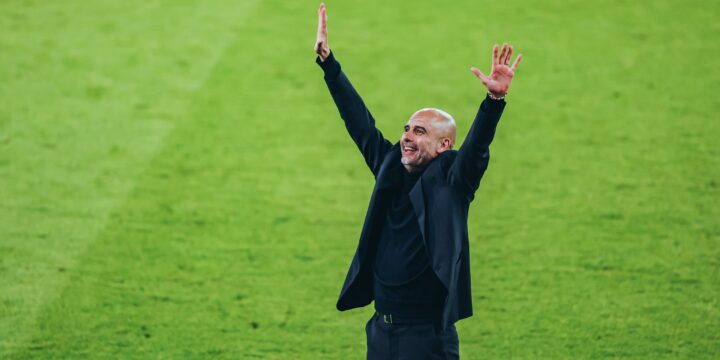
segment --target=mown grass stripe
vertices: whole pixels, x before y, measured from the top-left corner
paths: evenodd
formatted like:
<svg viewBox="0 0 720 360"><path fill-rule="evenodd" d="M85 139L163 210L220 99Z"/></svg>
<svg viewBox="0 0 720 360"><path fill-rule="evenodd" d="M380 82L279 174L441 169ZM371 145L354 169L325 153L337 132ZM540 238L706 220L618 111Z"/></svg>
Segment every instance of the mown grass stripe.
<svg viewBox="0 0 720 360"><path fill-rule="evenodd" d="M107 225L111 213L125 202L127 196L136 185L135 181L162 146L164 139L183 118L187 109L185 102L205 79L235 34L232 29L236 21L247 15L252 3L238 4L233 17L206 7L163 8L155 5L135 7L128 3L127 23L118 22L115 5L94 3L60 7L49 4L9 11L14 38L45 36L44 43L54 45L30 49L39 56L57 58L59 62L45 63L12 48L26 44L4 41L0 44L16 55L1 58L8 65L0 75L18 83L14 94L4 93L2 100L12 111L13 121L6 124L0 155L0 170L3 174L0 190L4 199L0 232L3 241L1 254L0 353L9 356L26 347L38 348L30 337L38 325L36 318L48 304L53 302L67 284L69 274L80 265L77 260ZM39 33L38 28L50 29L65 21L55 33ZM191 62L184 56L190 52L204 56ZM179 29L158 29L158 23ZM126 26L123 33L116 32L118 26ZM65 78L48 77L61 72ZM51 21L43 20L42 15L53 16ZM41 101L32 106L32 99ZM98 32L88 32L96 26Z"/></svg>

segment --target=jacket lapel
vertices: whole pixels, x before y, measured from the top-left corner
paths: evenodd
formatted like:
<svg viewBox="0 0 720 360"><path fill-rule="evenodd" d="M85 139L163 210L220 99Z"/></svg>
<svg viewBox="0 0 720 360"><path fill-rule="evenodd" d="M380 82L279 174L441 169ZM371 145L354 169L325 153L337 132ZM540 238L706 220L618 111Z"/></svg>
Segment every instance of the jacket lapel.
<svg viewBox="0 0 720 360"><path fill-rule="evenodd" d="M417 218L420 231L424 241L426 239L425 234L425 203L423 194L422 189L422 183L423 181L422 176L417 180L417 182L410 192L409 196Z"/></svg>
<svg viewBox="0 0 720 360"><path fill-rule="evenodd" d="M413 188L410 192L409 196L417 218L420 232L427 245L426 236L426 210L425 197L423 189L424 185L433 186L436 182L435 178L438 174L440 170L440 159L434 159L428 166Z"/></svg>
<svg viewBox="0 0 720 360"><path fill-rule="evenodd" d="M393 186L401 184L402 179L400 170L402 165L400 158L401 156L399 143L396 143L391 149L391 150L385 158L378 173L376 181L376 189L377 191L392 187Z"/></svg>

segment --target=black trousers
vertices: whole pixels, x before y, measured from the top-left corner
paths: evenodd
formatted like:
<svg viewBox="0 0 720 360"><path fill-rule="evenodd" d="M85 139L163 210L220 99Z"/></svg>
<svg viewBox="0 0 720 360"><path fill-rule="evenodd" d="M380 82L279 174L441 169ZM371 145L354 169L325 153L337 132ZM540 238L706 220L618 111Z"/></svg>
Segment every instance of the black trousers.
<svg viewBox="0 0 720 360"><path fill-rule="evenodd" d="M395 324L385 322L382 317L374 314L365 327L367 339L367 360L396 360L459 359L459 344L458 337L454 324L444 329L440 329L438 325L433 323L417 324Z"/></svg>

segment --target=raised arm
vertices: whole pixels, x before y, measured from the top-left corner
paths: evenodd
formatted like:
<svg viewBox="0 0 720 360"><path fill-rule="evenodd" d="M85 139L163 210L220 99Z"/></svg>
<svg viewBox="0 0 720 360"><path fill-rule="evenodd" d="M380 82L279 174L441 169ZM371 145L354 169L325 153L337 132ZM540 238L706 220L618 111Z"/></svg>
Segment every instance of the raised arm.
<svg viewBox="0 0 720 360"><path fill-rule="evenodd" d="M511 66L509 65L513 48L504 43L499 56L497 43L493 48L492 67L490 76L485 76L477 67L472 67L471 71L477 76L488 90L488 94L481 105L469 132L460 148L456 159L448 173L448 182L458 189L472 200L489 162L489 146L493 139L497 125L506 104L504 98L507 93L516 69L523 55L519 55Z"/></svg>
<svg viewBox="0 0 720 360"><path fill-rule="evenodd" d="M327 39L327 18L325 5L321 3L318 13L318 32L314 50L318 56L316 62L324 72L324 78L333 99L351 137L358 147L373 175L376 177L385 154L389 151L392 145L375 126L375 121L361 98L343 72L340 65L335 59L333 54L330 50Z"/></svg>

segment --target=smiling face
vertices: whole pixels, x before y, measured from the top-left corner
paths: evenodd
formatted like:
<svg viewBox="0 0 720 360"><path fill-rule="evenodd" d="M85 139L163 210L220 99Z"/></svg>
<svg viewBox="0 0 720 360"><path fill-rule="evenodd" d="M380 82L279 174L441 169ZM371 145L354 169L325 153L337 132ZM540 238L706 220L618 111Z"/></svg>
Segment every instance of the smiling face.
<svg viewBox="0 0 720 360"><path fill-rule="evenodd" d="M449 114L437 109L422 109L413 114L413 115L405 126L403 134L400 141L402 154L401 162L409 172L422 171L429 163L443 152L451 149L455 141L456 126L454 120Z"/></svg>

